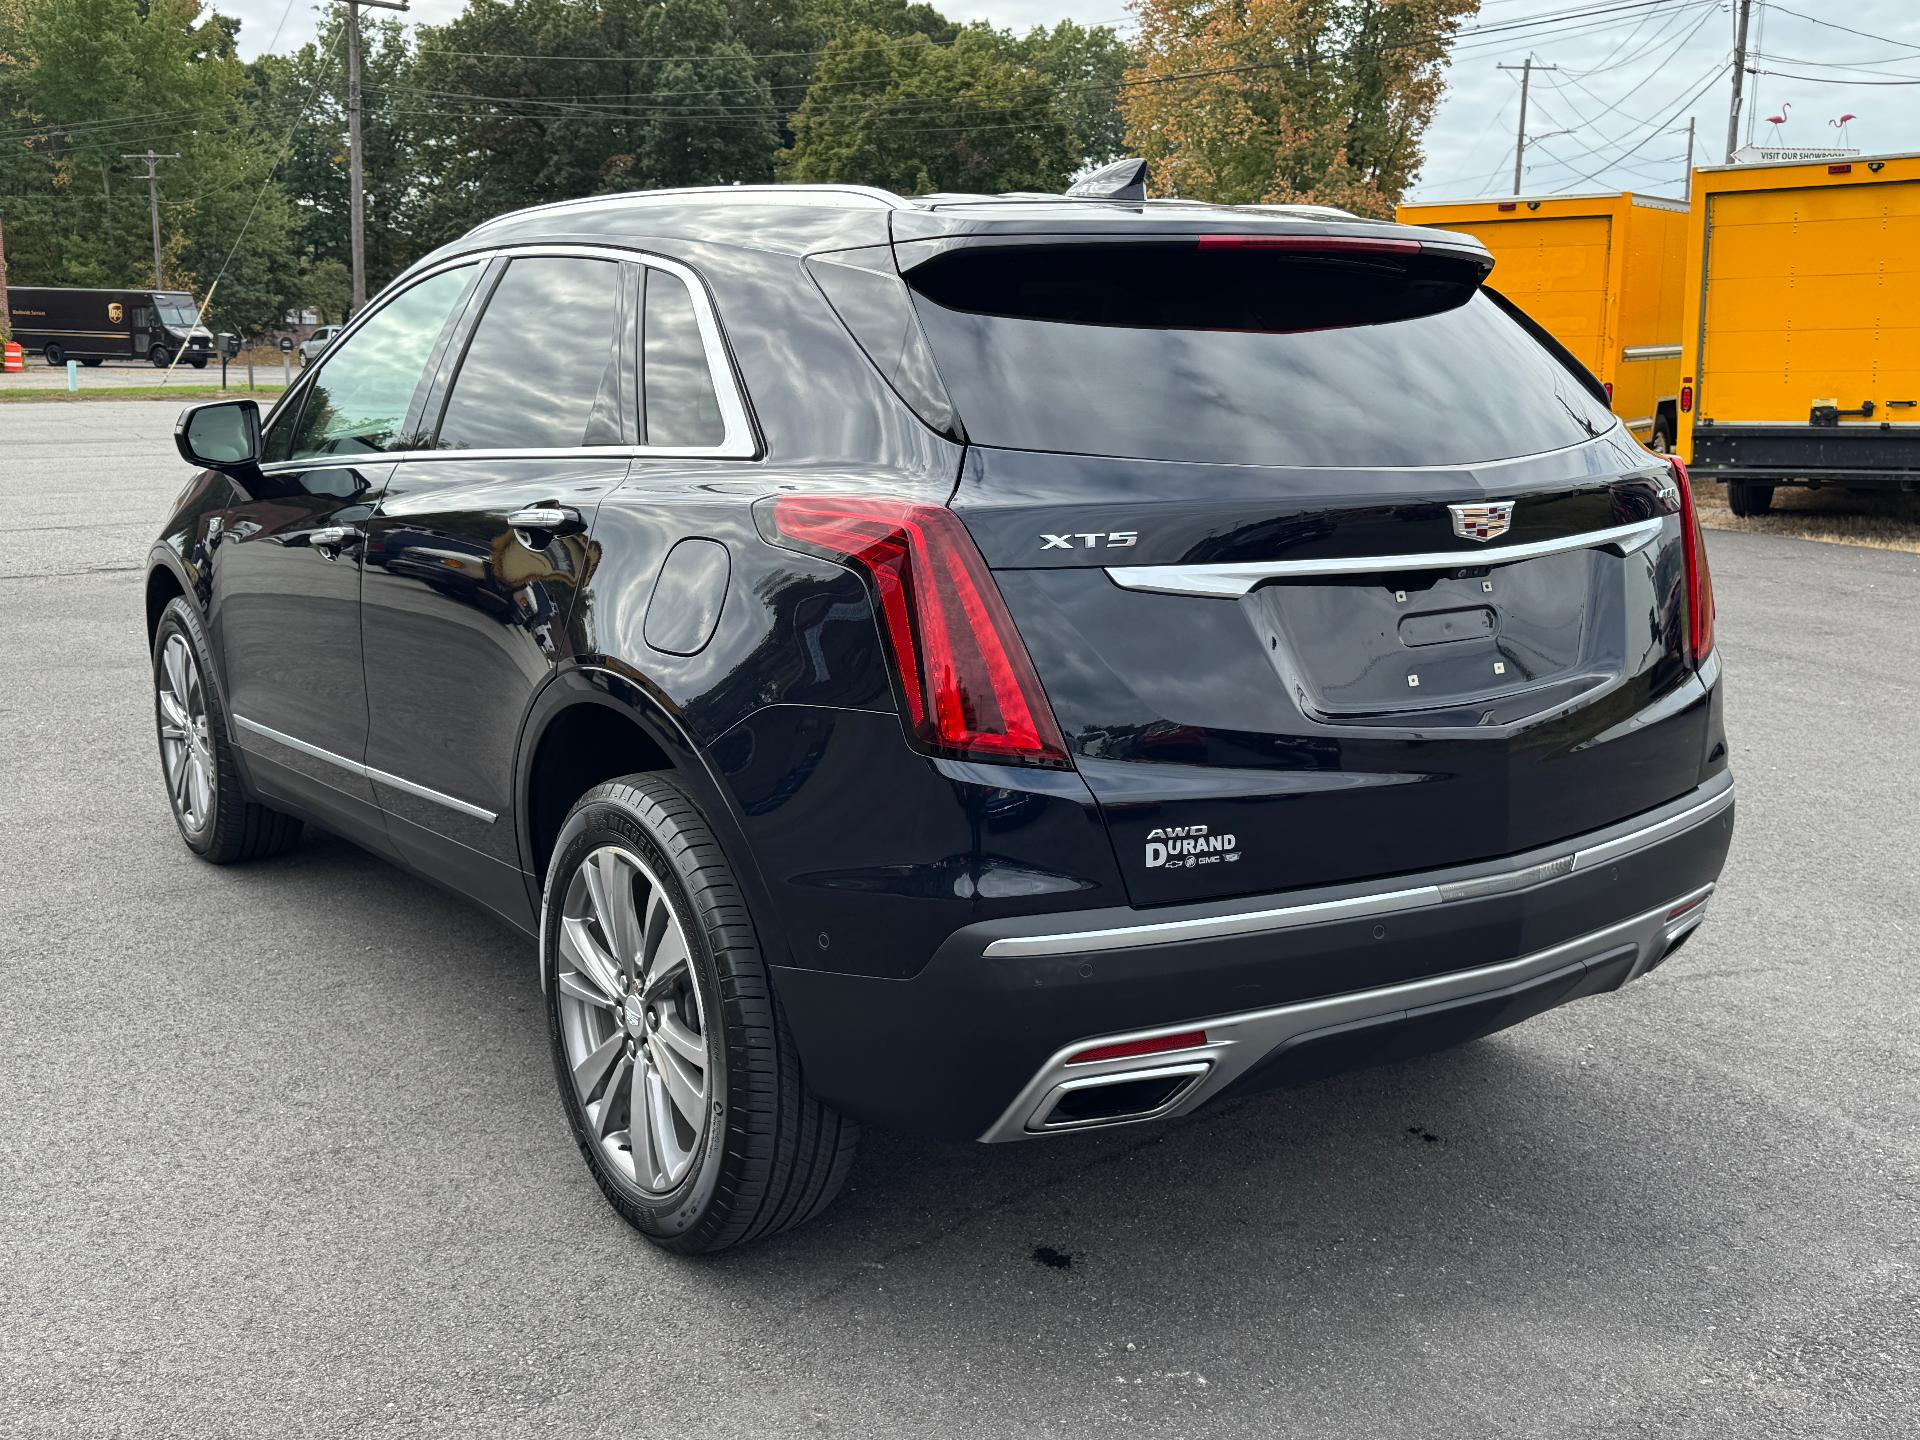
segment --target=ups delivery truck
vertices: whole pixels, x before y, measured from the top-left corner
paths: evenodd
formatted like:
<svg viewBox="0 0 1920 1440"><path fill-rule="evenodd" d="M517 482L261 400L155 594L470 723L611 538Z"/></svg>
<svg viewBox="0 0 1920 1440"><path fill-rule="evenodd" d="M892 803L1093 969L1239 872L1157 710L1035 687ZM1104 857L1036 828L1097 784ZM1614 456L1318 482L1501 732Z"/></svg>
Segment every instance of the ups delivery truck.
<svg viewBox="0 0 1920 1440"><path fill-rule="evenodd" d="M1625 192L1400 205L1398 220L1472 234L1496 257L1491 284L1553 335L1604 384L1614 410L1642 442L1659 451L1669 450L1678 432L1684 270L1688 207L1683 201Z"/></svg>
<svg viewBox="0 0 1920 1440"><path fill-rule="evenodd" d="M196 323L198 309L191 295L183 292L9 286L7 296L15 339L27 353L40 353L50 365L59 366L71 358L91 367L110 359L143 359L162 369L172 364L176 356L196 368L204 368L214 354L212 333Z"/></svg>
<svg viewBox="0 0 1920 1440"><path fill-rule="evenodd" d="M1734 513L1757 516L1770 508L1776 486L1920 487L1920 155L1904 154L1701 168L1693 175L1679 442L1695 479L1725 482Z"/></svg>

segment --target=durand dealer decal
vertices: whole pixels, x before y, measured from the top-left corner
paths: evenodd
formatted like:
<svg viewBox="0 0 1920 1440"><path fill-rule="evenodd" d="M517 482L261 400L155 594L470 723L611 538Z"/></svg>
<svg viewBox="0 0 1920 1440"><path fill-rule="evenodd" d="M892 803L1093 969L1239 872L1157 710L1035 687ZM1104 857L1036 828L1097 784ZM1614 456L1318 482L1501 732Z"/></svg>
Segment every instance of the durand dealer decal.
<svg viewBox="0 0 1920 1440"><path fill-rule="evenodd" d="M1237 862L1240 858L1235 834L1213 832L1205 824L1155 828L1146 837L1144 863L1147 868L1193 867L1199 865Z"/></svg>

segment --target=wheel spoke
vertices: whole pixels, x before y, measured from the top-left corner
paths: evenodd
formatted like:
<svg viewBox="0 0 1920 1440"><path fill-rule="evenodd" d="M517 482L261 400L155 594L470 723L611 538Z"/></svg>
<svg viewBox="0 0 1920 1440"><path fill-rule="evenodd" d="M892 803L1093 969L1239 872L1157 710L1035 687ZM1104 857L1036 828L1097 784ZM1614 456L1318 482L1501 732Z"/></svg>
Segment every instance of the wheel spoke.
<svg viewBox="0 0 1920 1440"><path fill-rule="evenodd" d="M581 972L565 971L559 974L557 984L562 993L585 1004L608 1010L617 1009L616 1003L599 989L597 985L582 978Z"/></svg>
<svg viewBox="0 0 1920 1440"><path fill-rule="evenodd" d="M658 1078L650 1064L644 1062L635 1066L631 1079L629 1114L629 1144L637 1182L651 1189L661 1187L665 1160L659 1149L650 1106L650 1093L658 1084Z"/></svg>
<svg viewBox="0 0 1920 1440"><path fill-rule="evenodd" d="M622 991L618 965L600 946L593 936L585 918L563 918L560 934L561 955L588 981L602 992L606 1004L614 1003Z"/></svg>
<svg viewBox="0 0 1920 1440"><path fill-rule="evenodd" d="M614 1116L621 1109L622 1089L632 1065L631 1059L622 1052L619 1056L613 1073L606 1084L599 1114L594 1123L595 1138L603 1141L616 1132L618 1127L614 1122Z"/></svg>
<svg viewBox="0 0 1920 1440"><path fill-rule="evenodd" d="M687 1152L681 1145L674 1128L666 1085L660 1071L651 1067L645 1088L646 1103L644 1121L650 1147L657 1157L658 1184L672 1184L684 1171Z"/></svg>
<svg viewBox="0 0 1920 1440"><path fill-rule="evenodd" d="M706 1066L706 1053L702 1038L693 1032L675 1015L669 1012L662 1014L659 1026L653 1035L655 1041L660 1042L703 1073Z"/></svg>
<svg viewBox="0 0 1920 1440"><path fill-rule="evenodd" d="M163 654L163 661L168 683L174 697L184 707L187 701L188 685L186 675L187 652L184 643L176 637L170 637Z"/></svg>
<svg viewBox="0 0 1920 1440"><path fill-rule="evenodd" d="M188 727L190 722L186 711L172 691L164 688L158 691L158 703L163 717L163 727L175 734L183 735Z"/></svg>
<svg viewBox="0 0 1920 1440"><path fill-rule="evenodd" d="M180 764L171 777L171 792L174 803L184 812L188 802L188 792L192 762L190 752L183 749Z"/></svg>
<svg viewBox="0 0 1920 1440"><path fill-rule="evenodd" d="M201 820L210 814L211 806L211 779L206 762L196 753L189 761L192 797L192 811L196 820Z"/></svg>
<svg viewBox="0 0 1920 1440"><path fill-rule="evenodd" d="M598 1096L602 1085L621 1056L626 1042L625 1034L617 1029L605 1041L574 1068L573 1073L582 1104L588 1103Z"/></svg>
<svg viewBox="0 0 1920 1440"><path fill-rule="evenodd" d="M614 948L623 974L629 977L638 973L642 949L634 897L634 871L618 852L609 848L599 852L602 889L609 908L602 911L602 920L609 942Z"/></svg>
<svg viewBox="0 0 1920 1440"><path fill-rule="evenodd" d="M661 887L656 884L649 887L644 926L641 974L650 975L655 958L663 939L673 927L673 917Z"/></svg>
<svg viewBox="0 0 1920 1440"><path fill-rule="evenodd" d="M657 1045L653 1047L654 1062L674 1106L686 1120L689 1126L697 1132L704 1108L705 1077L703 1072L669 1047Z"/></svg>
<svg viewBox="0 0 1920 1440"><path fill-rule="evenodd" d="M678 925L670 925L654 953L644 989L644 997L650 1003L663 999L688 973L689 955L684 937Z"/></svg>

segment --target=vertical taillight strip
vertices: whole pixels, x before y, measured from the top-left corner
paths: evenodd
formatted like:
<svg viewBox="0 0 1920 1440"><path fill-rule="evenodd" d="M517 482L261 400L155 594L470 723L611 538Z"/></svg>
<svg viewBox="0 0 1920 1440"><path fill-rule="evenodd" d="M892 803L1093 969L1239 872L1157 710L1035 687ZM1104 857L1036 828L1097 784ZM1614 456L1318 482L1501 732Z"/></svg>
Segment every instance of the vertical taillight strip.
<svg viewBox="0 0 1920 1440"><path fill-rule="evenodd" d="M906 720L916 743L929 752L964 758L1065 768L1070 764L1063 740L1029 656L980 553L959 518L946 508L897 498L782 495L770 504L773 538L780 543L854 567L867 578L875 597Z"/></svg>
<svg viewBox="0 0 1920 1440"><path fill-rule="evenodd" d="M1703 529L1701 525L1690 478L1685 465L1677 456L1666 456L1667 461L1679 490L1683 527L1684 567L1687 592L1689 657L1696 667L1703 663L1712 650L1714 639L1715 603Z"/></svg>

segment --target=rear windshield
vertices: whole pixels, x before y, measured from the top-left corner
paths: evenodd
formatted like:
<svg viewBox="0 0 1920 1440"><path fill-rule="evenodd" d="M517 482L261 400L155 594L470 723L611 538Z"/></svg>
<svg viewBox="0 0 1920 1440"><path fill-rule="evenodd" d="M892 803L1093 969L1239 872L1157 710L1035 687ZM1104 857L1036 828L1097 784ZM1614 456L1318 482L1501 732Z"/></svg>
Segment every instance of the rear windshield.
<svg viewBox="0 0 1920 1440"><path fill-rule="evenodd" d="M941 376L971 441L990 446L1168 460L1303 466L1402 466L1464 463L1547 451L1576 443L1609 426L1613 419L1570 372L1477 288L1481 272L1472 262L1440 255L1302 253L1251 248L1203 248L1191 243L1035 245L958 248L907 272Z"/></svg>

